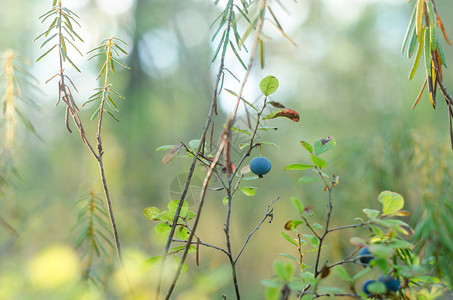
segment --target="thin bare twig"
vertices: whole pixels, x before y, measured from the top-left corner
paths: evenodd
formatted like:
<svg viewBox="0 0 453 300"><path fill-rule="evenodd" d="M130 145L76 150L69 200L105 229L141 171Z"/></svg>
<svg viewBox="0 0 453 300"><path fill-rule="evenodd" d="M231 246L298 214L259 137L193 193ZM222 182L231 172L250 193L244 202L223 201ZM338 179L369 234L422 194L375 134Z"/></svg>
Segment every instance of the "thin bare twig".
<svg viewBox="0 0 453 300"><path fill-rule="evenodd" d="M2 226L11 233L14 237L18 238L19 236L19 234L12 225L10 225L1 215L0 218L0 225Z"/></svg>
<svg viewBox="0 0 453 300"><path fill-rule="evenodd" d="M241 249L234 260L235 265L245 248L249 241L253 235L259 228L266 219L271 216L271 215L273 211L272 205L278 200L280 196L277 196L267 207L264 215L260 222L257 225L254 229L247 237Z"/></svg>
<svg viewBox="0 0 453 300"><path fill-rule="evenodd" d="M205 243L201 241L195 241L197 242L192 241L191 244L199 244L205 246L209 248L212 248L220 251L228 255L228 252L224 249L222 248L211 244ZM186 243L189 241L185 240L174 239L171 241L176 242L181 242Z"/></svg>

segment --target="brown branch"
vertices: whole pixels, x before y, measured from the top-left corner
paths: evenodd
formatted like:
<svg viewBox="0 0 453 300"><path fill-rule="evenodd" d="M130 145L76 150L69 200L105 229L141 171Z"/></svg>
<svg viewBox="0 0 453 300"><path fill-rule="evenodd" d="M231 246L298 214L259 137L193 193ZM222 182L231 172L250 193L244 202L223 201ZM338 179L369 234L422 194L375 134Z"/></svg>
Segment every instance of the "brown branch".
<svg viewBox="0 0 453 300"><path fill-rule="evenodd" d="M169 299L176 285L176 283L180 275L182 267L187 257L189 247L192 240L200 219L201 213L204 203L207 186L214 169L216 166L224 149L226 140L225 139L232 123L236 116L237 112L245 86L253 65L262 28L264 17L265 0L260 1L261 16L257 26L256 34L246 73L242 82L235 106L226 123L220 139L221 141L218 150L204 179L202 188L199 199L200 199L197 214L193 226L193 230L189 236L187 243L180 261L175 275L165 298L165 299Z"/></svg>

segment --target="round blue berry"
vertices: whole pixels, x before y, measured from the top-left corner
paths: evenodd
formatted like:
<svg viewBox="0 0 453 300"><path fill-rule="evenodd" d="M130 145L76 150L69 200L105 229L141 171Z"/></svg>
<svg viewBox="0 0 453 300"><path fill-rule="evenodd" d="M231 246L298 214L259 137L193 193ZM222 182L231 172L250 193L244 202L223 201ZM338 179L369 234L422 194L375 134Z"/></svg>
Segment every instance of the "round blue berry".
<svg viewBox="0 0 453 300"><path fill-rule="evenodd" d="M399 290L400 286L400 282L395 278L389 275L387 276L382 276L377 280L380 282L384 283L388 291L391 291L396 292Z"/></svg>
<svg viewBox="0 0 453 300"><path fill-rule="evenodd" d="M371 294L369 290L368 291L368 286L373 283L377 281L372 280L368 280L365 282L364 283L362 287L362 291L368 295L370 295Z"/></svg>
<svg viewBox="0 0 453 300"><path fill-rule="evenodd" d="M261 177L269 172L271 168L271 163L269 159L265 157L255 157L250 163L250 170L261 178Z"/></svg>
<svg viewBox="0 0 453 300"><path fill-rule="evenodd" d="M369 264L370 261L374 258L372 254L369 250L368 247L364 247L359 251L358 255L360 262L364 264Z"/></svg>

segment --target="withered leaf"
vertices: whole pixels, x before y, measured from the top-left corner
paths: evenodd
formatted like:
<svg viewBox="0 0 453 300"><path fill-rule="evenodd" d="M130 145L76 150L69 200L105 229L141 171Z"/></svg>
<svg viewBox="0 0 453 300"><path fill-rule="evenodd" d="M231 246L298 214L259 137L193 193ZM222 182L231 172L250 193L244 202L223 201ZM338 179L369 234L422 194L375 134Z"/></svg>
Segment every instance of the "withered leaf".
<svg viewBox="0 0 453 300"><path fill-rule="evenodd" d="M166 153L162 159L162 164L166 164L173 160L180 152L183 147L183 145L181 142L179 145L175 145Z"/></svg>

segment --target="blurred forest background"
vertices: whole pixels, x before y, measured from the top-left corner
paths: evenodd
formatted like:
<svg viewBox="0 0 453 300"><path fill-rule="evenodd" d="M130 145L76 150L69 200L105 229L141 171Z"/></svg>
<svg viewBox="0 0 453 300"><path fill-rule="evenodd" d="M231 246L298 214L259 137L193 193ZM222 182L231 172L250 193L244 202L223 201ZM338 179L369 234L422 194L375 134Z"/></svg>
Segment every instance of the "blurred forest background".
<svg viewBox="0 0 453 300"><path fill-rule="evenodd" d="M285 119L274 121L280 131L260 134L259 139L275 142L281 148L266 147L262 153L272 160L272 170L265 179L250 183L259 189L255 197L237 196L233 205L232 241L237 248L262 217L267 205L279 194L272 224L265 223L253 238L238 266L238 275L244 299L262 299L264 290L260 279L271 277L273 261L289 247L279 234L286 221L296 216L289 200L292 195L299 198L323 220L326 200L318 184L300 185L297 181L301 174L283 170L288 163L307 162L308 157L299 144L300 139L312 142L320 137L334 136L337 142L335 150L328 154L330 172L340 176L341 183L334 193L333 225L352 224L363 208L380 208L376 198L381 190L392 190L406 197L406 209L414 213L408 219L414 228L422 214L423 200L451 198L452 192L450 183L453 173L446 109L440 98L438 108L433 110L425 93L415 110L410 109L424 80L422 67L410 82L408 76L412 61L399 51L414 4L401 0L301 0L296 3L284 0L286 10L279 8L276 12L286 32L298 46L293 46L271 27L265 27L265 33L272 38L267 45L265 69L255 65L244 96L251 102L260 95L258 85L263 76L272 74L280 80L280 86L272 98L299 112L301 119L297 124ZM161 162L163 153L154 151L160 146L198 139L210 104L218 61L209 67L217 43L211 41L213 31L209 27L220 11L211 1L127 0L73 0L64 3L81 17L79 33L85 42L76 44L84 54L105 38L116 35L127 42L129 55L122 59L132 70L117 70L112 83L127 99L119 102L119 123L108 117L104 125L104 160L126 262L138 265L151 256L160 255L166 238L153 232L154 224L143 216L142 209L149 206L165 207L169 201L177 199L191 160L177 159L164 167ZM78 232L71 229L77 222L77 199L91 191L102 194L97 166L76 133L68 133L64 124L64 105L55 106L58 91L56 82L45 83L58 69L56 55L50 55L39 62L33 63L44 51L32 40L46 29L37 18L51 8L51 1L39 0L2 1L0 51L11 49L31 61L28 70L38 79L41 92L31 94L36 106L22 106L23 110L35 126L37 134L33 135L18 122L12 162L18 174L0 197L0 215L16 229L20 236L16 237L4 227L0 227L0 299L33 299L26 287L33 284L33 268L49 249L71 249ZM188 258L189 272L182 275L177 291L178 299L220 299L221 294L234 295L224 255L201 248L200 266L196 266L193 256ZM224 208L221 197L211 190L198 233L208 243L223 245ZM83 73L78 73L68 66L67 71L80 91L74 96L78 104L85 102L95 87L100 61L86 59L74 53L71 57ZM351 252L350 237L354 235L366 236L366 230L333 236L328 240L331 262ZM437 6L448 33L453 34L453 1L438 0ZM222 92L219 114L215 119L218 133L235 99ZM88 121L95 108L89 105L80 112L88 132L95 132L96 121ZM154 274L132 277L133 284L142 285L145 300ZM225 64L240 79L243 71L232 54ZM198 168L193 182L194 196L204 177L204 171ZM453 92L453 74L446 68L443 83ZM453 50L442 40L448 64L453 63ZM228 76L223 87L235 90L238 84ZM109 274L108 261L104 258L101 274ZM114 289L122 289L113 276L108 283ZM39 291L49 299L60 297L43 289ZM196 197L189 195L188 200L194 210ZM3 144L4 123L2 119L0 136Z"/></svg>

